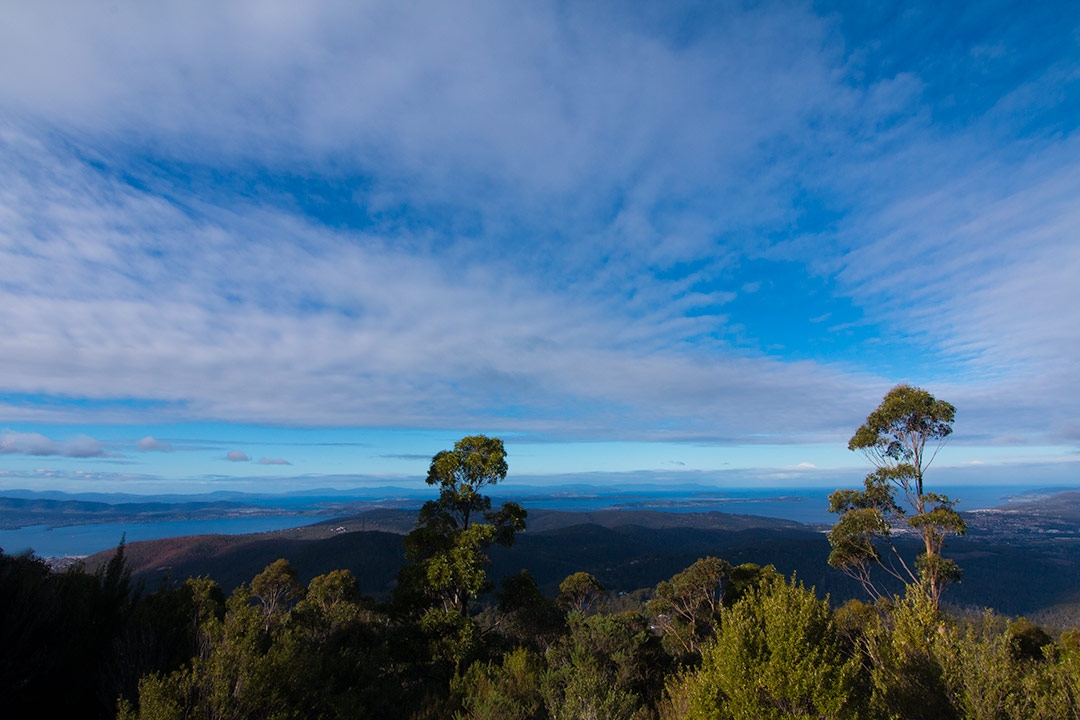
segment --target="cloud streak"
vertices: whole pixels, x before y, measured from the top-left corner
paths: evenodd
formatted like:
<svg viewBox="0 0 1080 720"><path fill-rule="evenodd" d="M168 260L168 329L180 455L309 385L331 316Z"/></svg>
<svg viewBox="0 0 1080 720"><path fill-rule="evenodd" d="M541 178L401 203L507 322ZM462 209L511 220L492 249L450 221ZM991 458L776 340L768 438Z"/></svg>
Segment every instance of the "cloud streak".
<svg viewBox="0 0 1080 720"><path fill-rule="evenodd" d="M686 356L675 348L687 334L707 330L712 320L687 318L680 307L652 311L640 318L612 315L610 302L545 291L538 281L497 265L443 269L433 258L394 251L378 239L332 232L279 213L246 209L241 219L209 207L202 227L189 222L178 209L119 184L105 182L89 168L45 156L39 158L71 191L52 185L78 219L78 228L56 215L58 247L44 259L65 281L67 297L41 293L42 260L26 254L8 254L27 285L9 292L14 312L0 319L12 340L7 358L16 391L48 385L53 392L76 395L91 385L103 397L126 392L164 400L179 412L237 421L427 425L439 426L487 423L504 403L528 407L532 420L505 419L505 426L548 432L627 430L625 417L644 423L696 412L702 398L727 396L729 404L757 403L761 430L784 414L784 398L777 398L773 415L749 396L753 387L790 388L789 399L800 397L807 386L838 395L852 380L827 368L732 356L722 362ZM140 247L143 238L107 229L137 217L162 229L153 248ZM51 347L39 345L26 328L63 327ZM566 403L591 405L589 417L563 418ZM91 183L109 201L101 205L76 193ZM684 431L691 435L735 432L735 418L729 427ZM155 295L148 297L134 274L154 280ZM246 240L255 233L267 239L275 252ZM234 267L252 268L251 274L233 278ZM47 195L36 206L55 207ZM20 200L36 205L28 192Z"/></svg>

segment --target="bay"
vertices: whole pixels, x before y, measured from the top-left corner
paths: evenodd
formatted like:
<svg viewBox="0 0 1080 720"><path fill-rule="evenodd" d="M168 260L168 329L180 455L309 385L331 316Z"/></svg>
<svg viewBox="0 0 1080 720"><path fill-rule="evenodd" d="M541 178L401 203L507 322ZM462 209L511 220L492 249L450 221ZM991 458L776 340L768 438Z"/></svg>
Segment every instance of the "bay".
<svg viewBox="0 0 1080 720"><path fill-rule="evenodd" d="M652 510L683 513L716 511L731 514L750 515L789 520L811 525L832 525L837 517L828 511L828 497L836 488L797 488L789 487L725 488L706 490L699 487L688 491L595 489L573 492L553 492L511 497L526 508L589 512L603 510ZM1035 493L1055 491L1037 491L1028 486L987 485L983 486L942 486L934 490L957 501L956 509L962 512L1000 506L1016 500L1030 499Z"/></svg>
<svg viewBox="0 0 1080 720"><path fill-rule="evenodd" d="M236 534L257 533L294 528L325 520L308 516L277 516L252 518L234 518L182 521L165 521L142 523L108 523L57 527L33 526L0 531L0 546L5 554L15 554L31 550L40 557L49 558L86 556L116 547L123 538L129 543L138 541L207 534Z"/></svg>

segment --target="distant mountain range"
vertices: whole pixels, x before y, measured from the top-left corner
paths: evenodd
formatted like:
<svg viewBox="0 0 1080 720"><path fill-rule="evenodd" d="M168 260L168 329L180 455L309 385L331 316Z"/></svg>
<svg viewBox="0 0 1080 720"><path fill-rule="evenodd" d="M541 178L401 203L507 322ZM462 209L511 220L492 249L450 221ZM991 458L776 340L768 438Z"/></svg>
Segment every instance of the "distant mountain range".
<svg viewBox="0 0 1080 720"><path fill-rule="evenodd" d="M261 517L344 517L375 509L417 509L431 497L431 488L387 487L348 490L318 489L284 494L262 495L225 491L196 495L166 495L154 496L94 493L67 494L55 491L10 490L0 496L0 530L31 526L63 527L104 523L139 523L184 520L208 520ZM586 508L631 510L635 509L702 510L725 508L733 502L758 514L805 503L808 498L760 491L748 497L724 495L713 488L691 485L670 486L642 485L620 488L567 485L546 488L519 485L500 493L499 501L513 499L528 508L539 506L580 509ZM823 493L814 504L825 506Z"/></svg>

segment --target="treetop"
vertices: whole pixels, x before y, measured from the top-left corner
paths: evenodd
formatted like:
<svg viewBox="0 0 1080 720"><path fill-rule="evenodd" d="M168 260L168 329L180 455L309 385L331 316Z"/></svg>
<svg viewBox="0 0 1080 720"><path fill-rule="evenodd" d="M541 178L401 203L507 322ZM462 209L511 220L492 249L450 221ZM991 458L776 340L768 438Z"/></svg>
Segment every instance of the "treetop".
<svg viewBox="0 0 1080 720"><path fill-rule="evenodd" d="M467 489L474 491L485 485L493 485L504 479L508 471L505 451L502 440L481 435L466 436L455 443L454 449L441 451L432 458L426 482L430 485L441 485L445 488L452 487L459 491Z"/></svg>
<svg viewBox="0 0 1080 720"><path fill-rule="evenodd" d="M887 393L878 408L873 411L849 441L849 450L862 450L885 456L894 460L904 460L908 458L912 441L942 440L952 432L952 424L955 417L955 407L947 402L935 399L928 391L906 384L898 384Z"/></svg>

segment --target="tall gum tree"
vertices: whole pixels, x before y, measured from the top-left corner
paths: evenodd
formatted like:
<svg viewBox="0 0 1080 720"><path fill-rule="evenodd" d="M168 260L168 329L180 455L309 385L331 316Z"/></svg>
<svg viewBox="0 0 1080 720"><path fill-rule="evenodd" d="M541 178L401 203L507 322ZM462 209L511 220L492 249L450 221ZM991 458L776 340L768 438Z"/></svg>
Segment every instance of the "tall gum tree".
<svg viewBox="0 0 1080 720"><path fill-rule="evenodd" d="M504 446L500 439L476 435L460 439L452 449L439 452L432 458L426 483L439 486L439 499L426 502L419 513L417 526L405 539L406 558L410 561L399 580L401 590L416 593L413 597L446 613L467 617L469 600L490 588L484 567L488 561L486 550L493 544L511 545L516 532L524 529L526 512L519 504L506 502L499 510L491 510L491 500L483 491L504 479L508 471Z"/></svg>
<svg viewBox="0 0 1080 720"><path fill-rule="evenodd" d="M951 433L956 410L951 404L934 398L928 391L902 383L891 389L850 440L848 449L861 451L877 468L866 476L863 490L838 490L830 495L830 511L839 514L839 519L827 536L833 549L828 562L858 580L873 598L885 594L871 576L872 569L879 568L907 585L920 588L938 608L944 588L959 579L960 570L955 562L942 556L945 540L950 534L965 535L966 525L954 508L955 502L944 495L925 491L924 474ZM923 548L912 567L894 544L894 530L906 526L921 540Z"/></svg>

